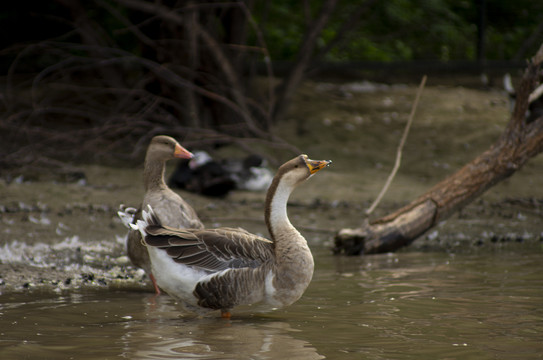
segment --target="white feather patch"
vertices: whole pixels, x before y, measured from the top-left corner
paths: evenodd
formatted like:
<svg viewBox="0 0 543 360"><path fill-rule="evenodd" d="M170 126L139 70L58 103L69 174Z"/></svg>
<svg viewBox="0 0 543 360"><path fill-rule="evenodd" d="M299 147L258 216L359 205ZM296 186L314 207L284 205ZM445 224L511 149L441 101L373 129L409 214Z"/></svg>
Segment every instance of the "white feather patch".
<svg viewBox="0 0 543 360"><path fill-rule="evenodd" d="M275 298L276 290L273 284L273 281L275 277L273 273L274 272L270 270L266 276L265 283L265 291L266 301L268 304L275 305L280 305Z"/></svg>
<svg viewBox="0 0 543 360"><path fill-rule="evenodd" d="M121 206L117 213L121 221L124 226L130 229L133 221L134 220L134 216L137 210L135 208L129 207L124 207L122 204Z"/></svg>
<svg viewBox="0 0 543 360"><path fill-rule="evenodd" d="M152 265L152 272L156 278L157 284L169 294L179 298L192 305L196 305L196 300L193 295L194 288L198 282L208 276L208 273L202 270L198 270L175 262L164 250L152 247L148 247Z"/></svg>

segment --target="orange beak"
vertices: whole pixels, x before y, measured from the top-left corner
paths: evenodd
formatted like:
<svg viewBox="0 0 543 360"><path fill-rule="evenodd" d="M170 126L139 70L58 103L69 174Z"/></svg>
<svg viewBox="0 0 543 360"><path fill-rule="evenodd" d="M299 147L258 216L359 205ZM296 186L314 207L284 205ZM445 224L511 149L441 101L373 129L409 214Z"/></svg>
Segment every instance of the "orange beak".
<svg viewBox="0 0 543 360"><path fill-rule="evenodd" d="M311 174L313 174L327 166L333 161L329 160L316 160L306 159L306 163L309 169Z"/></svg>
<svg viewBox="0 0 543 360"><path fill-rule="evenodd" d="M180 145L178 144L176 144L174 153L174 157L178 158L187 159L191 159L193 156L193 154Z"/></svg>

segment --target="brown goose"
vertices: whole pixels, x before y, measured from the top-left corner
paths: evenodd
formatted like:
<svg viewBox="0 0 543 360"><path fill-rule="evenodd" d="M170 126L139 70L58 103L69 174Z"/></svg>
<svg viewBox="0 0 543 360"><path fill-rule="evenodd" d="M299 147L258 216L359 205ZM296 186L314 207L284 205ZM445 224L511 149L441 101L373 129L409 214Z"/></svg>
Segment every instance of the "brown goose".
<svg viewBox="0 0 543 360"><path fill-rule="evenodd" d="M202 229L203 225L192 207L166 185L164 179L165 165L166 161L175 158L189 159L193 155L184 148L172 137L161 135L153 138L148 147L145 158L143 176L145 192L141 208L137 210L121 207L118 213L125 224L131 213L135 213L131 220L134 225L141 217L141 209L151 206L160 218L163 224L177 228L183 228ZM151 270L151 263L147 247L143 244L140 232L130 228L127 239L127 250L129 258L134 265L145 270L151 279L157 294L161 293Z"/></svg>
<svg viewBox="0 0 543 360"><path fill-rule="evenodd" d="M282 165L275 176L266 196L265 220L272 240L268 240L238 228L194 229L180 229L165 225L161 215L150 206L143 211L143 220L139 220L133 227L139 229L147 245L154 275L159 286L169 294L180 299L189 310L202 313L215 309L221 311L223 317L230 318L230 311L234 306L261 302L273 307L290 305L301 297L311 280L314 266L313 257L305 239L290 222L287 215L287 201L293 189L332 161L312 161L305 155L301 155Z"/></svg>

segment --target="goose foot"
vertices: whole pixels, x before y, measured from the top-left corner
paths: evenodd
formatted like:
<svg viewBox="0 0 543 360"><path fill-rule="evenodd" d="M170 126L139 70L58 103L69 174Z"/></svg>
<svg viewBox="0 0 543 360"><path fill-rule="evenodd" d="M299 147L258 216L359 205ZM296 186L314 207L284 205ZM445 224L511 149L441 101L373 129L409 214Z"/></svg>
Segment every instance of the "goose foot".
<svg viewBox="0 0 543 360"><path fill-rule="evenodd" d="M231 313L228 311L221 310L221 318L226 319L230 319L231 317Z"/></svg>

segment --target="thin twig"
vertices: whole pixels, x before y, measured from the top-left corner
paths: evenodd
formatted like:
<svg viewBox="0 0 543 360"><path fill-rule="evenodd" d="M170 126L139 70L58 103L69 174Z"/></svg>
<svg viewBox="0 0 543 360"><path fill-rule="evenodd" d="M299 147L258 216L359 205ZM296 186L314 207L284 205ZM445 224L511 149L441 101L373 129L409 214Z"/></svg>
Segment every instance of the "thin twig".
<svg viewBox="0 0 543 360"><path fill-rule="evenodd" d="M530 104L535 101L543 95L543 84L540 84L530 95L528 101Z"/></svg>
<svg viewBox="0 0 543 360"><path fill-rule="evenodd" d="M419 86L412 108L399 145L397 151L396 159L395 164L384 186L379 194L368 210L366 210L366 215L371 214L380 202L384 195L388 190L400 166L404 146L417 108L419 100L425 85L427 77L424 75Z"/></svg>

